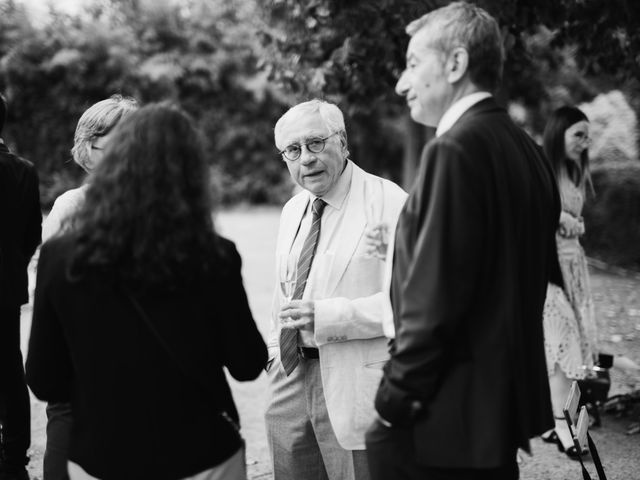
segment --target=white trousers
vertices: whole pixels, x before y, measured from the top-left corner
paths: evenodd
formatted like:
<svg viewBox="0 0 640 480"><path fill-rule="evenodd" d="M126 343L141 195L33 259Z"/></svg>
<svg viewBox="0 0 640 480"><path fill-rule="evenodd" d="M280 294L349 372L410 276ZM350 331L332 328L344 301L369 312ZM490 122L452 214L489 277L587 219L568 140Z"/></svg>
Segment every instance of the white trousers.
<svg viewBox="0 0 640 480"><path fill-rule="evenodd" d="M346 450L339 445L330 421L323 391L319 360L302 358L294 371L287 377L277 354L268 373L269 381L268 403L265 415L267 434L273 468L274 480L370 480L366 450Z"/></svg>

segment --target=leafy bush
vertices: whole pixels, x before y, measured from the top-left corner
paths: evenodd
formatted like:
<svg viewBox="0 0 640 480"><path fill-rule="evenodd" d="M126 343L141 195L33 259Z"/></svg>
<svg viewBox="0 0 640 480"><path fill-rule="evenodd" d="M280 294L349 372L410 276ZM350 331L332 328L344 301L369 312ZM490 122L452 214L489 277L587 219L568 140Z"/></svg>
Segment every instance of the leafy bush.
<svg viewBox="0 0 640 480"><path fill-rule="evenodd" d="M614 164L605 164L592 172L592 177L596 194L595 198L590 198L585 206L584 215L586 230L583 242L587 254L618 266L640 270L640 164L637 160Z"/></svg>
<svg viewBox="0 0 640 480"><path fill-rule="evenodd" d="M580 104L579 108L589 117L590 135L593 140L592 144L589 148L589 152L592 159L593 168L605 164L613 164L630 161L638 158L638 124L636 115L623 93L619 89L597 95L591 102Z"/></svg>
<svg viewBox="0 0 640 480"><path fill-rule="evenodd" d="M48 209L59 194L81 183L84 173L70 160L75 126L83 111L92 104L115 93L133 96L143 103L169 100L179 104L192 115L206 140L207 159L216 176L211 185L219 185L218 198L219 203L280 203L290 190L288 175L273 146L273 124L286 107L258 67L258 51L253 22L257 8L254 0L192 0L181 2L123 2L116 0L95 0L87 3L84 10L74 15L55 13L40 27L32 29L19 8L0 8L0 90L6 92L10 103L10 113L4 138L16 152L32 161L40 174L42 207Z"/></svg>

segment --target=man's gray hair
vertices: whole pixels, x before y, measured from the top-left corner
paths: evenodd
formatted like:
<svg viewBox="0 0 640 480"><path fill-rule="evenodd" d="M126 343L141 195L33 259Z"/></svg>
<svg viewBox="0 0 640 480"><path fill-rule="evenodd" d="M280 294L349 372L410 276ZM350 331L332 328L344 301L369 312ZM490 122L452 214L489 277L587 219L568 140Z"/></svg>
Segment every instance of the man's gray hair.
<svg viewBox="0 0 640 480"><path fill-rule="evenodd" d="M310 114L318 114L328 131L328 133L340 132L345 148L347 141L345 124L343 114L337 105L318 99L314 99L296 105L292 107L279 118L274 128L274 135L276 147L281 150L288 145L282 145L282 132L285 127L291 124L294 124Z"/></svg>
<svg viewBox="0 0 640 480"><path fill-rule="evenodd" d="M459 47L466 49L469 55L469 65L468 70L471 81L478 87L492 92L496 90L500 84L502 77L504 54L502 39L497 21L483 9L475 5L460 1L456 1L444 7L432 11L407 25L406 32L411 36L424 29L429 31L429 46L433 47L446 54L450 53L454 48Z"/></svg>
<svg viewBox="0 0 640 480"><path fill-rule="evenodd" d="M84 169L87 170L91 143L97 138L108 134L112 129L121 119L125 115L137 109L138 105L137 101L133 98L116 94L107 99L97 102L86 110L80 118L75 131L74 140L74 144L71 151L74 161Z"/></svg>

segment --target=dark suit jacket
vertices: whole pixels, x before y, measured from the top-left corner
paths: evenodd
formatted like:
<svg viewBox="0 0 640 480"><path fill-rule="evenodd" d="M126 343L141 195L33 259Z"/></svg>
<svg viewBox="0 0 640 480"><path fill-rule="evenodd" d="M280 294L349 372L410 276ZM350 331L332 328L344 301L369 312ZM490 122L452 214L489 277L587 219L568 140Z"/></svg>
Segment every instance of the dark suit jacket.
<svg viewBox="0 0 640 480"><path fill-rule="evenodd" d="M218 393L215 399L182 371L156 339L123 293L122 288L106 274L90 273L72 281L67 274L67 263L74 246L74 238L67 235L47 241L41 249L27 364L27 380L36 397L50 402L71 401L74 420L70 446L70 459L84 468L90 474L102 479L174 479L189 476L221 463L241 446L230 424L219 413L224 410L237 419L237 413L222 367L238 380L251 380L259 375L267 359L266 347L251 315L241 277L241 260L232 242L221 239L224 258L216 275L203 285L172 294L147 294L138 298L147 315L178 358Z"/></svg>
<svg viewBox="0 0 640 480"><path fill-rule="evenodd" d="M375 403L379 414L396 425L413 429L417 461L428 466L451 468L490 468L513 461L516 445L528 449L530 438L553 426L543 340L542 311L551 268L556 261L554 236L559 216L560 203L552 169L529 136L513 124L506 112L490 98L471 107L448 132L430 142L425 149L418 177L399 220L396 236L391 294L397 335Z"/></svg>
<svg viewBox="0 0 640 480"><path fill-rule="evenodd" d="M13 308L28 302L28 287L27 266L40 241L41 235L41 214L37 172L31 163L12 154L4 144L0 141L0 307Z"/></svg>

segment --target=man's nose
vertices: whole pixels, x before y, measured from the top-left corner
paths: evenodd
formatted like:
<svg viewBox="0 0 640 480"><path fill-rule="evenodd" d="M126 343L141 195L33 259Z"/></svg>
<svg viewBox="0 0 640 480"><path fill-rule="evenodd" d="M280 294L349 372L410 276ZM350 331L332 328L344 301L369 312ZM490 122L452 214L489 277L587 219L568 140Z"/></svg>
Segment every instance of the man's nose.
<svg viewBox="0 0 640 480"><path fill-rule="evenodd" d="M407 94L408 88L408 83L406 79L406 69L401 75L396 85L395 90L397 94L401 96L405 96Z"/></svg>
<svg viewBox="0 0 640 480"><path fill-rule="evenodd" d="M309 149L305 146L303 146L301 152L300 158L299 159L300 163L305 164L309 164L316 160L317 158L316 154L313 153L309 151Z"/></svg>

